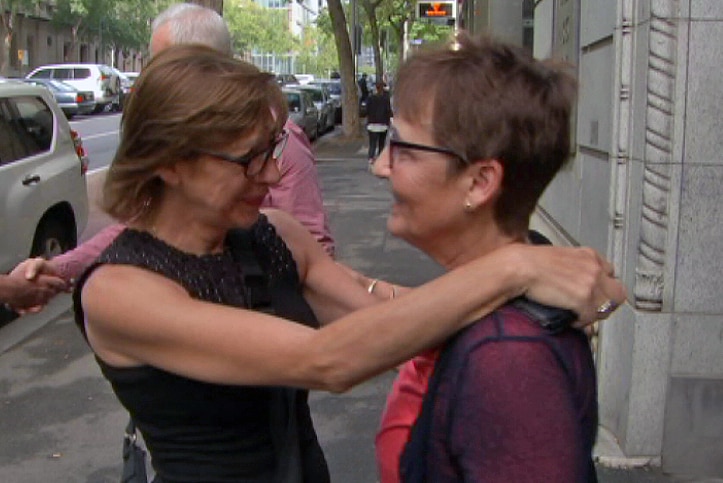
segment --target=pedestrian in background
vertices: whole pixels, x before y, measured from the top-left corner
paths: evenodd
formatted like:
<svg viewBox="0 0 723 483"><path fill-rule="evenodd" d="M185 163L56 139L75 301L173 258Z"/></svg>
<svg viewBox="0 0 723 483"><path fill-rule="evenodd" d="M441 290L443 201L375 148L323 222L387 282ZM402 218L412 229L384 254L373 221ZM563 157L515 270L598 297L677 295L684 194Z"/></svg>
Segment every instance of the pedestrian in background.
<svg viewBox="0 0 723 483"><path fill-rule="evenodd" d="M359 88L360 98L360 104L364 104L367 100L369 95L369 91L367 81L367 74L363 72L357 83Z"/></svg>
<svg viewBox="0 0 723 483"><path fill-rule="evenodd" d="M367 101L367 128L369 139L368 160L371 165L384 148L385 143L392 115L392 108L389 94L385 89L385 85L382 81L375 84L375 93L370 96Z"/></svg>

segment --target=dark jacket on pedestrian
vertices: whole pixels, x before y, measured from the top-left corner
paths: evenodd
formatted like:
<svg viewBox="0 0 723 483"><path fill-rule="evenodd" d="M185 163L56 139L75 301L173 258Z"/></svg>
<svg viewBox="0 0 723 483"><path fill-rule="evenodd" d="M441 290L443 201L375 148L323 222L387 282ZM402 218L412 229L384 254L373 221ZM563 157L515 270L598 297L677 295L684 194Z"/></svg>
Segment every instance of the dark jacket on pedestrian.
<svg viewBox="0 0 723 483"><path fill-rule="evenodd" d="M371 95L367 100L367 124L384 124L388 126L390 124L390 120L392 116L392 111L390 97L387 92L382 90L382 91Z"/></svg>

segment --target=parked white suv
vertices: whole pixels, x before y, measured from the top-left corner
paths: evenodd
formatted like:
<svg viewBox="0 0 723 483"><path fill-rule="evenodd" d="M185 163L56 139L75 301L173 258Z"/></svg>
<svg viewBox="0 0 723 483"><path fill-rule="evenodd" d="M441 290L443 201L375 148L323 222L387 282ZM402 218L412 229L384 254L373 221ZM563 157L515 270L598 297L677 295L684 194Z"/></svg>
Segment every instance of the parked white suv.
<svg viewBox="0 0 723 483"><path fill-rule="evenodd" d="M80 234L86 226L88 214L88 200L85 174L88 164L80 138L70 127L64 115L47 89L18 81L0 80L0 273L8 272L18 263L30 256L41 256L49 258L76 246Z"/></svg>
<svg viewBox="0 0 723 483"><path fill-rule="evenodd" d="M121 80L109 66L102 64L78 63L80 64L59 64L42 66L35 69L25 77L31 79L39 78L60 80L74 87L80 91L92 91L95 97L96 105L96 112L100 112L108 106L119 103L119 97L121 90Z"/></svg>

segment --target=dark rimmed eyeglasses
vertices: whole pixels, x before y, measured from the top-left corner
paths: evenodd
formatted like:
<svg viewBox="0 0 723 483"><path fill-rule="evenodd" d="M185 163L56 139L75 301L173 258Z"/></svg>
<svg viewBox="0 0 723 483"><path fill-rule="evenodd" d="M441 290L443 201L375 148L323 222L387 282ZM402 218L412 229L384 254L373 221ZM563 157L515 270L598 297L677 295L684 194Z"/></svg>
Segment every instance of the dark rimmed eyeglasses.
<svg viewBox="0 0 723 483"><path fill-rule="evenodd" d="M288 139L288 133L285 129L265 147L261 149L251 151L241 156L233 156L229 154L210 150L198 149L198 153L207 155L245 167L246 176L252 177L257 175L262 172L267 162L271 159L278 161L282 154Z"/></svg>
<svg viewBox="0 0 723 483"><path fill-rule="evenodd" d="M470 163L466 156L455 151L449 148L413 143L400 140L396 131L392 129L387 140L387 146L389 150L390 167L392 167L394 162L398 159L399 149L406 149L443 154L457 158L467 164L471 164Z"/></svg>

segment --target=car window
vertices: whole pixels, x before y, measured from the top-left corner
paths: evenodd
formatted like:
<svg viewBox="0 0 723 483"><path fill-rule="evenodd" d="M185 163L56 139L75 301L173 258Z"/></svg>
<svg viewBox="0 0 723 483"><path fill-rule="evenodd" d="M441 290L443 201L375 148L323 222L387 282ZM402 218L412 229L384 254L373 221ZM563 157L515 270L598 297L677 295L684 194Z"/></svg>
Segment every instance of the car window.
<svg viewBox="0 0 723 483"><path fill-rule="evenodd" d="M75 92L76 90L75 88L61 81L55 80L51 80L47 82L51 86L56 90L62 92Z"/></svg>
<svg viewBox="0 0 723 483"><path fill-rule="evenodd" d="M73 79L73 69L71 68L56 68L55 70L54 68L53 78L58 79L64 80L65 79Z"/></svg>
<svg viewBox="0 0 723 483"><path fill-rule="evenodd" d="M85 79L91 77L91 70L88 68L75 68L74 71L74 78L77 79Z"/></svg>
<svg viewBox="0 0 723 483"><path fill-rule="evenodd" d="M13 151L22 158L50 150L52 141L53 125L53 116L51 110L40 98L28 96L20 96L7 99L3 109L3 116L7 121L12 129L12 133L23 148L22 151Z"/></svg>
<svg viewBox="0 0 723 483"><path fill-rule="evenodd" d="M51 77L51 73L52 73L51 69L43 69L34 73L29 77L32 78L43 78L48 79Z"/></svg>
<svg viewBox="0 0 723 483"><path fill-rule="evenodd" d="M16 128L13 123L13 117L10 112L6 100L0 99L0 166L5 165L22 158L26 156L27 150L23 143L23 138L17 133Z"/></svg>
<svg viewBox="0 0 723 483"><path fill-rule="evenodd" d="M300 111L301 107L301 99L299 94L291 92L292 93L286 93L289 111L292 112L296 112Z"/></svg>
<svg viewBox="0 0 723 483"><path fill-rule="evenodd" d="M321 90L315 90L309 89L305 91L310 94L310 95L313 101L318 102L323 102L324 100L323 94L322 94Z"/></svg>
<svg viewBox="0 0 723 483"><path fill-rule="evenodd" d="M315 107L311 99L310 93L305 91L301 94L304 96L305 100L305 102L304 102L307 107L307 109L309 108L313 108Z"/></svg>
<svg viewBox="0 0 723 483"><path fill-rule="evenodd" d="M335 94L341 94L341 84L339 83L330 83L329 85L329 89L330 93Z"/></svg>

